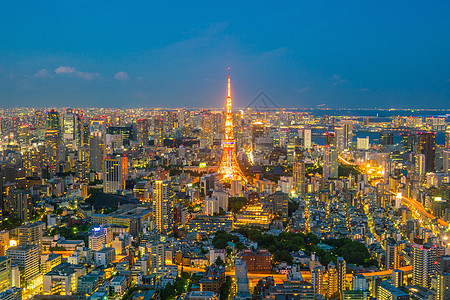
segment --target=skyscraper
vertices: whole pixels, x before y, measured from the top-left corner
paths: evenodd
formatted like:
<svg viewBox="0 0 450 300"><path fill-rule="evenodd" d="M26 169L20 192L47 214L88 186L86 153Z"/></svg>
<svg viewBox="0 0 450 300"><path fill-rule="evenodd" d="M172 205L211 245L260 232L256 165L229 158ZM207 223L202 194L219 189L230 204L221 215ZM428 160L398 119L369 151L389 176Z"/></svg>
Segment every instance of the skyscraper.
<svg viewBox="0 0 450 300"><path fill-rule="evenodd" d="M450 256L448 255L444 255L439 258L439 268L437 274L437 281L436 296L435 300L441 300L450 299Z"/></svg>
<svg viewBox="0 0 450 300"><path fill-rule="evenodd" d="M344 140L344 148L347 148L351 146L352 145L353 137L353 120L342 120L340 123L343 128Z"/></svg>
<svg viewBox="0 0 450 300"><path fill-rule="evenodd" d="M72 113L73 112L69 109L67 113L63 115L63 140L64 144L67 148L71 149L74 147L77 129L76 126L76 116Z"/></svg>
<svg viewBox="0 0 450 300"><path fill-rule="evenodd" d="M31 279L39 273L39 249L37 245L19 245L19 246L8 248L6 252L7 257L11 259L12 263L17 264L21 273L21 277L25 282Z"/></svg>
<svg viewBox="0 0 450 300"><path fill-rule="evenodd" d="M25 190L18 189L11 192L10 193L8 201L9 203L9 216L17 218L23 221L28 221L31 216L33 207L32 206L31 196L29 191Z"/></svg>
<svg viewBox="0 0 450 300"><path fill-rule="evenodd" d="M324 273L324 267L322 266L316 266L311 273L311 279L312 284L314 287L314 292L319 295L324 295L323 279Z"/></svg>
<svg viewBox="0 0 450 300"><path fill-rule="evenodd" d="M0 256L0 293L3 292L8 289L12 286L11 269L11 259L7 257L3 256Z"/></svg>
<svg viewBox="0 0 450 300"><path fill-rule="evenodd" d="M450 148L450 125L447 125L445 133L445 146L446 148Z"/></svg>
<svg viewBox="0 0 450 300"><path fill-rule="evenodd" d="M301 160L295 159L293 165L293 189L297 195L303 195L305 190L305 164L303 160Z"/></svg>
<svg viewBox="0 0 450 300"><path fill-rule="evenodd" d="M236 180L240 180L247 181L237 161L236 154L234 135L233 119L232 104L231 87L230 78L230 72L228 75L228 84L226 104L225 134L222 143L222 149L223 149L221 161L217 172L222 176L222 180L227 180L231 181ZM231 68L228 68L229 73Z"/></svg>
<svg viewBox="0 0 450 300"><path fill-rule="evenodd" d="M252 297L249 293L249 282L247 274L247 266L245 261L238 258L235 261L235 271L236 293L236 297L239 299L248 299Z"/></svg>
<svg viewBox="0 0 450 300"><path fill-rule="evenodd" d="M385 146L393 145L393 133L389 133L383 132L385 133L380 133L379 142L380 145Z"/></svg>
<svg viewBox="0 0 450 300"><path fill-rule="evenodd" d="M403 286L403 279L404 273L403 271L398 269L394 269L392 272L392 282L394 286L394 287L398 288Z"/></svg>
<svg viewBox="0 0 450 300"><path fill-rule="evenodd" d="M97 172L102 172L102 161L105 156L106 152L105 141L105 132L104 125L103 121L99 120L92 120L90 126L90 134L89 145L90 151L89 160L90 170Z"/></svg>
<svg viewBox="0 0 450 300"><path fill-rule="evenodd" d="M37 245L39 250L39 253L42 253L42 240L43 232L45 225L43 222L38 221L33 223L28 223L20 227L18 227L18 232L19 244L22 245Z"/></svg>
<svg viewBox="0 0 450 300"><path fill-rule="evenodd" d="M346 147L346 141L343 127L335 127L335 136L334 138L337 149L341 151L345 149Z"/></svg>
<svg viewBox="0 0 450 300"><path fill-rule="evenodd" d="M415 159L415 171L421 176L425 175L426 173L425 168L426 168L425 164L426 158L424 154L416 154Z"/></svg>
<svg viewBox="0 0 450 300"><path fill-rule="evenodd" d="M435 153L436 149L435 140L435 133L433 132L420 132L417 136L417 153L426 155L425 156L425 171L428 172L432 172L434 171L435 163Z"/></svg>
<svg viewBox="0 0 450 300"><path fill-rule="evenodd" d="M401 144L402 144L405 151L408 152L412 152L414 147L416 138L415 134L409 133L404 133L402 134L401 135Z"/></svg>
<svg viewBox="0 0 450 300"><path fill-rule="evenodd" d="M103 184L103 191L106 193L115 193L119 190L125 189L126 180L128 179L128 163L126 155L116 155L118 156L105 158L103 161L103 173L104 177Z"/></svg>
<svg viewBox="0 0 450 300"><path fill-rule="evenodd" d="M346 288L346 277L347 271L346 266L346 262L342 257L338 257L337 260L337 268L338 280L337 282L338 286L338 290L341 296L343 293L343 292Z"/></svg>
<svg viewBox="0 0 450 300"><path fill-rule="evenodd" d="M338 153L336 148L332 147L324 147L323 150L323 178L327 179L331 178L336 179L338 178Z"/></svg>
<svg viewBox="0 0 450 300"><path fill-rule="evenodd" d="M310 149L312 144L311 143L311 129L303 129L303 147L306 149Z"/></svg>
<svg viewBox="0 0 450 300"><path fill-rule="evenodd" d="M137 119L136 123L137 135L137 140L144 146L148 145L149 139L149 120L147 119Z"/></svg>
<svg viewBox="0 0 450 300"><path fill-rule="evenodd" d="M396 269L400 268L400 245L392 238L388 238L385 242L385 268L386 270L391 269Z"/></svg>
<svg viewBox="0 0 450 300"><path fill-rule="evenodd" d="M45 163L49 171L49 173L54 174L58 172L59 162L59 132L55 130L47 130L45 136L45 140L44 144L45 148Z"/></svg>
<svg viewBox="0 0 450 300"><path fill-rule="evenodd" d="M449 176L450 174L450 149L444 149L443 152L443 172L448 174Z"/></svg>
<svg viewBox="0 0 450 300"><path fill-rule="evenodd" d="M333 261L331 261L328 265L327 267L328 275L327 297L330 298L335 295L339 292L338 285L339 276L335 265Z"/></svg>
<svg viewBox="0 0 450 300"><path fill-rule="evenodd" d="M156 224L157 229L160 231L161 235L173 235L174 219L174 194L171 182L166 180L156 180L155 184L154 193L154 212Z"/></svg>
<svg viewBox="0 0 450 300"><path fill-rule="evenodd" d="M54 130L58 132L59 134L60 126L60 120L59 113L53 109L48 112L47 111L46 126L48 130Z"/></svg>
<svg viewBox="0 0 450 300"><path fill-rule="evenodd" d="M413 270L413 278L412 283L423 287L430 288L432 275L434 275L435 270L436 254L436 246L428 244L414 244L412 248L412 258Z"/></svg>

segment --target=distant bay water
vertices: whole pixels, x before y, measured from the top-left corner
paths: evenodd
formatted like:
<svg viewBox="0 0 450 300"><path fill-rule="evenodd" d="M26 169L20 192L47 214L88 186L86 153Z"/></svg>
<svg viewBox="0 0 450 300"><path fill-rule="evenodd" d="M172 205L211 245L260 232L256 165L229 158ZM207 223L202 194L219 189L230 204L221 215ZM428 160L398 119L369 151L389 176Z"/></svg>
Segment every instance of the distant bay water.
<svg viewBox="0 0 450 300"><path fill-rule="evenodd" d="M307 109L303 110L299 109L293 111L302 112L307 112L316 116L321 116L325 115L339 117L339 116L352 117L355 119L360 119L364 117L369 117L371 122L390 122L394 116L401 116L408 117L406 116L421 117L445 117L449 122L450 113L450 109L444 110L381 110L373 109L375 110L363 109ZM360 131L354 133L354 138L355 142L358 137L369 137L369 142L372 144L378 144L380 133L378 132L366 132ZM313 130L313 134L312 141L320 145L325 145L325 138L323 135L326 131L318 130ZM441 145L445 144L445 132L441 131L436 131L436 144ZM399 131L393 134L394 138L394 144L400 143L401 136Z"/></svg>

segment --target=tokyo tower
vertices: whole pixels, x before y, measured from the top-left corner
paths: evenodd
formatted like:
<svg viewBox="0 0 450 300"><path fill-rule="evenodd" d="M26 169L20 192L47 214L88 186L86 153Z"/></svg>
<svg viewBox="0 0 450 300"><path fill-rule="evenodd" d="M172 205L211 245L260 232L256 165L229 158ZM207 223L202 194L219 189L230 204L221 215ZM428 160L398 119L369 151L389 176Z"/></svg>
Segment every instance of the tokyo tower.
<svg viewBox="0 0 450 300"><path fill-rule="evenodd" d="M219 174L222 175L222 180L228 181L235 180L240 180L247 181L237 161L235 149L235 143L233 129L233 124L232 101L230 79L230 68L228 68L228 84L226 104L226 109L225 132L224 137L222 141L222 145L223 151L221 160L218 171Z"/></svg>

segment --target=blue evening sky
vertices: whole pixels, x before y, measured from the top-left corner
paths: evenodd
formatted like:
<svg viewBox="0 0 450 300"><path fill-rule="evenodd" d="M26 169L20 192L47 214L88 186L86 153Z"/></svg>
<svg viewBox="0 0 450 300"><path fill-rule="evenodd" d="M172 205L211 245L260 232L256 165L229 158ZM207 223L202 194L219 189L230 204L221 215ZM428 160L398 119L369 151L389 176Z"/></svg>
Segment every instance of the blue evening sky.
<svg viewBox="0 0 450 300"><path fill-rule="evenodd" d="M60 0L55 1L1 1L0 6L0 107L26 106L41 107L55 106L88 107L223 107L225 102L227 67L231 67L234 106L245 107L259 92L264 91L281 107L312 107L323 104L329 107L415 107L450 108L450 1L158 1L106 1Z"/></svg>

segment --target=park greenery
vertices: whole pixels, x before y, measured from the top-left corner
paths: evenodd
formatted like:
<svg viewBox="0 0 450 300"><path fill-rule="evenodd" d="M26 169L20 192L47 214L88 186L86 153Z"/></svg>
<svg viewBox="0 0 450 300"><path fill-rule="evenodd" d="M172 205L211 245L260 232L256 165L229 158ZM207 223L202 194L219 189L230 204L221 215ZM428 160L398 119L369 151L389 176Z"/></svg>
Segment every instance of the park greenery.
<svg viewBox="0 0 450 300"><path fill-rule="evenodd" d="M355 166L351 165L346 165L340 164L338 167L338 176L339 178L343 177L347 177L351 174L356 177L361 173Z"/></svg>
<svg viewBox="0 0 450 300"><path fill-rule="evenodd" d="M245 226L234 230L243 235L250 240L258 243L259 248L264 248L273 254L272 259L273 263L286 262L290 265L293 261L292 253L301 250L308 254L315 253L323 265L327 265L332 261L336 261L337 257L342 257L350 264L361 265L367 267L378 265L376 260L372 258L365 245L347 238L320 240L313 233L299 233L283 232L278 236L271 235L264 233L259 227L249 227ZM227 247L227 242L230 241L238 245L238 238L232 234L218 231L213 240L213 247L223 249ZM318 247L319 242L325 243L335 249L329 252Z"/></svg>
<svg viewBox="0 0 450 300"><path fill-rule="evenodd" d="M234 212L232 213L237 213L242 210L245 206L247 206L249 202L247 198L245 197L230 197L228 201L228 210Z"/></svg>
<svg viewBox="0 0 450 300"><path fill-rule="evenodd" d="M181 272L181 275L175 280L174 284L167 284L163 290L161 292L161 299L174 299L179 295L183 293L187 292L190 282L191 275L187 272Z"/></svg>

